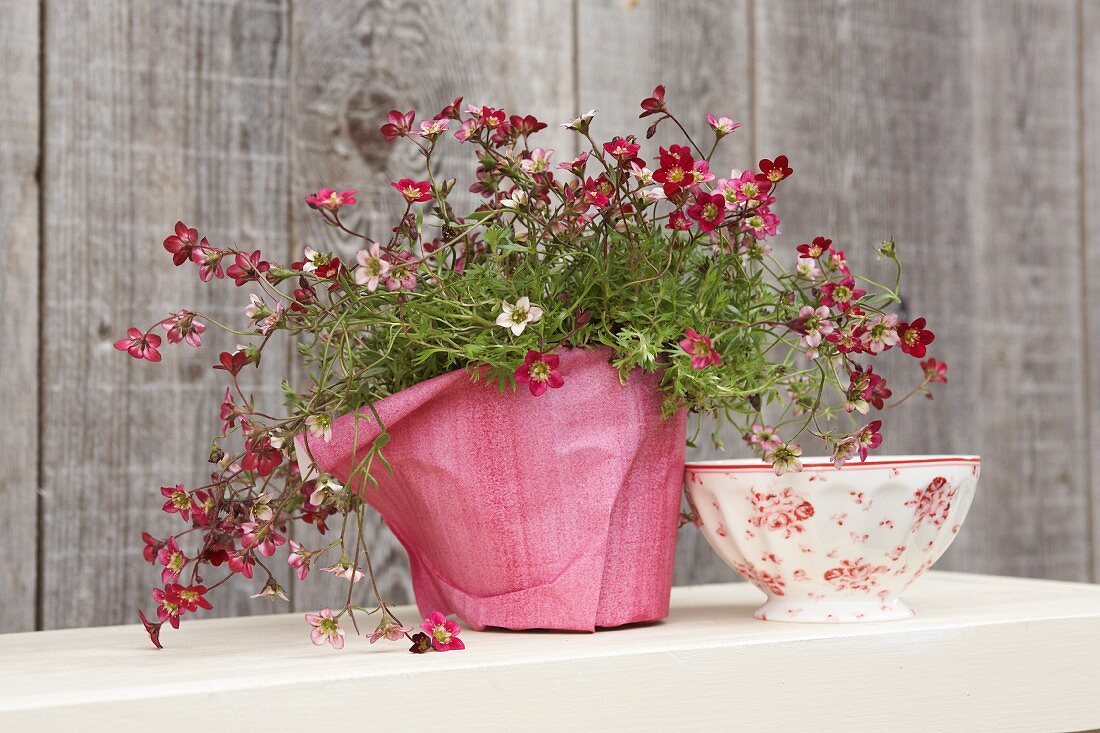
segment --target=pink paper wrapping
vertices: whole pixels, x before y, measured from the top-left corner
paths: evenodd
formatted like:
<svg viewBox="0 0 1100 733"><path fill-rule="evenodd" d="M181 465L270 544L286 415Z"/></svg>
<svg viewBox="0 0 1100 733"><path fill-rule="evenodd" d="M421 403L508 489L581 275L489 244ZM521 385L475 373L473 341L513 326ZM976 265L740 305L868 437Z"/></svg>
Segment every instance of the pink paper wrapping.
<svg viewBox="0 0 1100 733"><path fill-rule="evenodd" d="M354 486L381 515L408 552L415 595L420 612L455 613L473 628L584 630L663 619L668 612L685 456L685 411L663 420L657 375L636 370L624 387L608 361L609 349L560 351L564 387L533 398L525 388L502 393L495 387L473 382L463 370L433 378L380 401L375 406L391 436L383 452L395 470L392 475L380 467L371 470L380 486ZM331 442L309 436L308 455L299 439L298 453L303 472L311 462L344 483L378 432L369 409L335 419Z"/></svg>

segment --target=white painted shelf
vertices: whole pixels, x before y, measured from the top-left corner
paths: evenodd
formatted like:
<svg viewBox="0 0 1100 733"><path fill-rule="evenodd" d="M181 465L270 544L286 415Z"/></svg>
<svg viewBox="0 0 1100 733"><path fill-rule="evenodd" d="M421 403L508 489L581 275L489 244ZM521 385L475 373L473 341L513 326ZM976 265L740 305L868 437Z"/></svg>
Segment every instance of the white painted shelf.
<svg viewBox="0 0 1100 733"><path fill-rule="evenodd" d="M128 626L0 635L0 731L202 729L241 730L242 724L269 731L372 730L555 730L922 731L1076 731L1100 727L1100 586L1081 584L932 572L905 595L919 615L911 620L871 624L790 624L756 621L750 612L764 597L745 583L674 589L672 614L665 623L586 634L463 631L467 651L412 655L399 643L369 645L365 638L350 637L343 652L311 646L300 614L189 622L163 635L166 650L154 651L140 627ZM406 622L416 614L403 608Z"/></svg>

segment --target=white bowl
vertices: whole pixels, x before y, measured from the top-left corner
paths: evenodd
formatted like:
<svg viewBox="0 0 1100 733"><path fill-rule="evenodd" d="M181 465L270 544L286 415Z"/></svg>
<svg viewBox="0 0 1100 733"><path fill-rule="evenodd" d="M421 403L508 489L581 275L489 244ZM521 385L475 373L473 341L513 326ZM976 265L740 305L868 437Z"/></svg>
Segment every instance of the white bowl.
<svg viewBox="0 0 1100 733"><path fill-rule="evenodd" d="M981 462L978 456L886 456L850 463L838 471L827 458L803 460L803 472L775 476L770 465L756 459L691 462L685 468L686 489L698 526L712 547L732 568L769 596L754 615L763 620L802 622L846 622L896 620L911 617L914 612L900 600L900 595L943 554L958 532L973 499Z"/></svg>

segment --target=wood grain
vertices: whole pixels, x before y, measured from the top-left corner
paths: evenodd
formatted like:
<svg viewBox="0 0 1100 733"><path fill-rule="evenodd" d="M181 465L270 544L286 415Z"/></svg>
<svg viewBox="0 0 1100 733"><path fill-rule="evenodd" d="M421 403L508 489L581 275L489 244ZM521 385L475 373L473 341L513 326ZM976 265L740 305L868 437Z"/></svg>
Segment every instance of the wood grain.
<svg viewBox="0 0 1100 733"><path fill-rule="evenodd" d="M44 277L51 285L45 297L44 509L43 623L48 628L133 621L138 606L150 607L149 589L160 577L142 562L140 532L145 528L163 534L180 526L159 511L161 484L204 482L210 435L215 434L223 381L208 366L236 341L211 329L201 354L165 343L162 364L138 363L111 348L130 324L147 324L182 306L209 312L220 320L239 321L246 296L224 282L202 285L193 267L174 269L160 244L178 217L200 226L215 241L231 240L284 255L288 250L287 222L286 85L288 50L287 4L274 0L74 3L47 1L46 56L46 225L43 242ZM269 607L246 603L252 587L231 583L216 612L239 614ZM286 368L282 354L272 354L266 366L276 375ZM278 384L269 384L256 394L275 393Z"/></svg>
<svg viewBox="0 0 1100 733"><path fill-rule="evenodd" d="M1091 488L1091 540L1092 582L1100 582L1100 457L1094 454L1100 435L1100 323L1100 230L1100 4L1093 1L1079 3L1081 16L1078 20L1081 65L1079 71L1082 75L1081 124L1082 155L1080 171L1081 198L1082 252L1083 259L1080 275L1084 296L1085 354L1084 361L1088 402L1088 442L1082 458L1090 470L1088 474Z"/></svg>
<svg viewBox="0 0 1100 733"><path fill-rule="evenodd" d="M732 168L744 169L755 164L750 126L752 111L749 71L752 67L749 1L708 0L687 5L672 0L646 1L633 4L615 0L579 0L578 11L577 80L580 112L597 108L593 131L597 141L609 140L616 135L635 134L644 144L644 150L656 151L658 144L682 143L683 135L666 121L652 141L645 141L646 128L651 120L639 120L640 104L658 83L666 85L666 101L694 139L707 150L714 137L704 118L708 112L743 122L746 126L723 141L711 163L716 175L728 175ZM674 583L683 584L728 581L739 577L719 558L693 526L680 530ZM697 447L689 451L688 461L718 457L709 436L715 430L712 421L704 420ZM723 437L728 455L747 456L740 438L727 430ZM715 53L725 60L716 64ZM694 430L694 417L688 428Z"/></svg>
<svg viewBox="0 0 1100 733"><path fill-rule="evenodd" d="M860 266L886 278L888 270L873 262L873 245L893 235L906 266L902 295L907 314L927 317L938 335L931 353L950 363L950 382L932 403L912 405L887 415L885 451L893 453L981 453L984 459L982 487L965 529L942 562L941 567L1076 579L1087 575L1086 478L1067 468L1086 447L1079 399L1051 408L1053 395L1081 392L1081 353L1075 338L1050 338L1051 322L1079 334L1075 197L1075 165L1074 88L1071 5L1065 2L957 4L913 2L883 4L870 2L813 4L774 2L758 4L755 30L760 47L782 48L757 70L759 155L787 152L796 171L779 209L789 242L827 234ZM898 389L918 375L917 365L899 353L889 374ZM1033 227L1036 213L1059 211L1058 235L1045 237ZM1045 365L1058 364L1056 380Z"/></svg>
<svg viewBox="0 0 1100 733"><path fill-rule="evenodd" d="M419 119L428 118L459 95L469 103L502 107L510 113L533 114L550 125L538 138L540 146L556 149L555 162L573 157L574 141L558 124L576 116L572 84L572 6L551 0L517 3L477 0L419 2L342 0L338 2L295 2L290 119L293 159L292 185L296 198L322 186L359 189L358 205L347 215L351 226L376 238L386 237L402 211L400 201L388 183L421 170L420 158L409 144L386 143L378 130L390 109L417 109ZM380 572L381 592L390 600L402 602L412 599L405 553L376 514L369 521L371 549ZM291 209L295 247L331 248L346 257L353 256L357 244L326 227L302 205ZM454 140L448 140L439 163L444 176L461 176L454 200L458 209L474 204L474 196L464 191L473 173L473 155ZM339 581L313 577L296 589L295 607L303 609L332 605L344 595ZM310 547L311 538L298 537Z"/></svg>
<svg viewBox="0 0 1100 733"><path fill-rule="evenodd" d="M1066 579L1086 579L1089 572L1089 480L1079 458L1095 448L1085 431L1082 299L1079 166L1077 16L1074 4L1051 0L1044 2L984 2L974 7L973 70L972 200L968 218L975 256L970 280L979 295L972 315L980 370L971 386L976 388L985 495L975 506L973 537L955 553L953 564L989 572ZM964 415L951 414L956 423L965 424ZM962 555L974 547L978 552L974 559ZM1052 230L1039 224L1045 221L1057 222Z"/></svg>
<svg viewBox="0 0 1100 733"><path fill-rule="evenodd" d="M925 733L929 731L1079 731L1100 725L1094 690L1100 682L1100 588L1088 585L933 572L918 581L906 595L920 615L904 622L865 624L760 623L750 613L764 596L746 583L674 588L668 621L589 634L462 630L466 649L460 653L411 655L403 643L381 642L373 646L350 634L342 652L311 647L301 618L280 616L195 621L182 627L163 652L153 653L137 625L0 636L0 726L7 730L148 731L149 719L184 719L205 729L237 730L255 723L256 707L241 700L263 700L264 713L283 730L342 730L362 720L368 707L373 727L386 730L660 731L709 730ZM440 715L415 714L394 700L461 699ZM303 705L302 700L327 696L343 704ZM718 704L736 686L737 706ZM399 617L416 616L413 608L397 608ZM241 674L242 659L250 660L250 673Z"/></svg>
<svg viewBox="0 0 1100 733"><path fill-rule="evenodd" d="M0 0L0 131L0 314L0 343L4 344L4 355L0 362L0 400L5 418L6 437L0 445L0 520L3 528L0 537L0 579L0 632L29 630L35 627L37 503L39 411L38 407L39 253L39 189L36 174L39 156L39 16L38 4L12 0Z"/></svg>

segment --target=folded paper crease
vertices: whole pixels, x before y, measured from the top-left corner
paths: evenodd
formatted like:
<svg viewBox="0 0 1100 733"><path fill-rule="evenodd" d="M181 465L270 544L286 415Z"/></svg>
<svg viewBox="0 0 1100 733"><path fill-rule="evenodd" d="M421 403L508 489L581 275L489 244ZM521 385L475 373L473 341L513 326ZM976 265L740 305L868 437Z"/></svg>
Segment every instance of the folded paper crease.
<svg viewBox="0 0 1100 733"><path fill-rule="evenodd" d="M524 389L501 392L459 370L423 382L374 404L390 438L383 451L394 472L372 466L376 488L357 478L350 483L382 516L408 553L416 602L423 613L437 610L458 615L472 627L537 628L586 631L667 616L684 464L686 413L662 418L657 374L635 371L624 387L609 362L609 349L560 351L564 387L535 398ZM380 431L372 413L367 409L335 419L330 442L313 436L298 439L299 464L304 473L310 464L346 483Z"/></svg>

